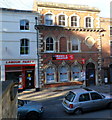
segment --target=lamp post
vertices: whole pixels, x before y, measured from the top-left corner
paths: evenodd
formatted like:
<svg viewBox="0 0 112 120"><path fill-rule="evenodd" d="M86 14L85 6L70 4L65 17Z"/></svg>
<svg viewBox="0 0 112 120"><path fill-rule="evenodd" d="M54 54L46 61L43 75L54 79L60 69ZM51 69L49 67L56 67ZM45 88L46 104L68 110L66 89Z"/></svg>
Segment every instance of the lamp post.
<svg viewBox="0 0 112 120"><path fill-rule="evenodd" d="M40 89L40 85L39 72L39 48L38 41L39 41L38 37L39 35L39 31L37 22L38 18L36 16L35 18L35 26L34 26L36 31L37 39L37 76L38 74L36 85L36 91L39 91Z"/></svg>

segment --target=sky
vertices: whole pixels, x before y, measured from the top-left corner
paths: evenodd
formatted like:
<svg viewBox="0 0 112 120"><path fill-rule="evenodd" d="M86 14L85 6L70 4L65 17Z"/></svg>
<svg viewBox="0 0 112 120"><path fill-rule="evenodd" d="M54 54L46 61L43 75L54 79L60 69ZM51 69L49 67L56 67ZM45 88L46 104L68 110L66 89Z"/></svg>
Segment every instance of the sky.
<svg viewBox="0 0 112 120"><path fill-rule="evenodd" d="M110 16L110 3L112 0L37 0L40 1L52 2L65 3L71 4L82 5L89 5L91 7L96 7L101 10L100 17L102 17L109 18ZM17 9L26 10L30 10L32 9L33 1L35 0L0 0L0 7L12 8Z"/></svg>

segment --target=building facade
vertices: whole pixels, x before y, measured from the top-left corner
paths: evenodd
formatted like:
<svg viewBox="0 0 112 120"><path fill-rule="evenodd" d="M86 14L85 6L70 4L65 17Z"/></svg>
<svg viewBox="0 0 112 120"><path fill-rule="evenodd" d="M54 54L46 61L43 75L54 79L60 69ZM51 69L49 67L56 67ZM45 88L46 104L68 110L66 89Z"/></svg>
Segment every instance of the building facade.
<svg viewBox="0 0 112 120"><path fill-rule="evenodd" d="M83 84L83 83L87 85L95 85L100 84L104 82L104 77L102 77L103 70L102 69L103 62L102 61L102 53L103 42L106 40L104 35L106 31L104 28L104 24L102 23L99 15L100 11L99 9L90 7L88 6L79 6L68 4L64 4L45 2L37 2L37 11L40 13L41 17L41 23L38 27L40 34L39 43L40 71L40 77L41 87L60 86L64 85ZM106 33L107 35L108 37L108 33ZM107 55L106 52L105 55Z"/></svg>
<svg viewBox="0 0 112 120"><path fill-rule="evenodd" d="M0 73L1 81L10 80L15 80L19 81L20 85L19 84L19 89L30 88L38 87L38 76L37 71L38 73L37 66L37 36L36 31L34 27L35 23L35 17L38 17L38 13L36 12L21 10L17 10L1 8L0 11L0 17L1 15L0 23L1 27L0 32L0 56Z"/></svg>

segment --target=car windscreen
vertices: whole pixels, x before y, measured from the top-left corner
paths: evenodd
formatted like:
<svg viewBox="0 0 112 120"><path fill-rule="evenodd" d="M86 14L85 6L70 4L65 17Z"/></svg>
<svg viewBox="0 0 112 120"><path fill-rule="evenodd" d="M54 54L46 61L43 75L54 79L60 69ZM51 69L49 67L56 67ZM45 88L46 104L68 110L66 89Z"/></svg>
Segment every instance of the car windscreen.
<svg viewBox="0 0 112 120"><path fill-rule="evenodd" d="M65 99L69 101L69 102L73 102L74 99L76 95L71 91L65 96Z"/></svg>

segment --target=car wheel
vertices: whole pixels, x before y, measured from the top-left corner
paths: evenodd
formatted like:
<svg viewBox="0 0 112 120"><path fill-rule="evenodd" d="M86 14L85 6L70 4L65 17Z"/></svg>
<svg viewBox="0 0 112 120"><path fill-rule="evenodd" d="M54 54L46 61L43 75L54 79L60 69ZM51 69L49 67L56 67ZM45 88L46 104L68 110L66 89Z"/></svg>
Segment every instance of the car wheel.
<svg viewBox="0 0 112 120"><path fill-rule="evenodd" d="M82 114L82 109L80 108L78 108L74 111L76 115Z"/></svg>
<svg viewBox="0 0 112 120"><path fill-rule="evenodd" d="M39 120L39 114L37 112L33 111L31 112L30 112L26 115L26 119L24 120Z"/></svg>
<svg viewBox="0 0 112 120"><path fill-rule="evenodd" d="M109 103L108 106L109 109L112 109L112 103Z"/></svg>

